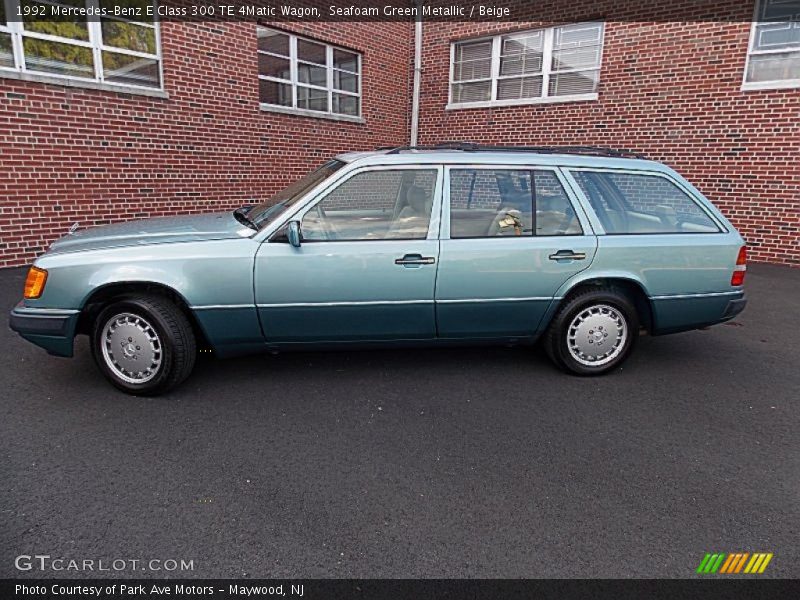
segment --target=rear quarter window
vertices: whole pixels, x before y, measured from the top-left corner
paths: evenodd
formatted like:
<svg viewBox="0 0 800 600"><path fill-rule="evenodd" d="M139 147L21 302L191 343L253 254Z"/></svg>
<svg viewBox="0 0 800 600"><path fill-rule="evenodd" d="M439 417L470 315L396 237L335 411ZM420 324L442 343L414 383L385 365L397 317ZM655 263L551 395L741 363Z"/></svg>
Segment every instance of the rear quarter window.
<svg viewBox="0 0 800 600"><path fill-rule="evenodd" d="M720 231L718 226L692 197L666 178L654 175L587 171L571 171L605 230L607 234L707 233L715 233Z"/></svg>

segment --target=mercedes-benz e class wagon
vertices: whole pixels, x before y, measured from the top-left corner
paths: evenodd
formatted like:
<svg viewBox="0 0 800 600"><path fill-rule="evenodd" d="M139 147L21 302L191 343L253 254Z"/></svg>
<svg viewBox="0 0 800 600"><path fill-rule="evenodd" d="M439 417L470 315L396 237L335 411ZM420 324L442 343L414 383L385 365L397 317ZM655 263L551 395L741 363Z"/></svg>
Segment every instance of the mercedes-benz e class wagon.
<svg viewBox="0 0 800 600"><path fill-rule="evenodd" d="M10 327L54 355L72 356L74 336L88 334L97 366L114 385L133 394L158 394L171 389L190 375L199 346L221 357L254 352L326 347L334 349L372 345L531 344L540 338L553 361L567 372L595 376L615 369L630 353L641 331L657 335L700 328L734 318L744 307L745 246L740 234L699 191L670 167L622 151L577 147L484 147L466 143L427 148L398 148L340 155L263 203L223 213L148 219L75 231L55 242L30 268L21 303L11 312Z"/></svg>

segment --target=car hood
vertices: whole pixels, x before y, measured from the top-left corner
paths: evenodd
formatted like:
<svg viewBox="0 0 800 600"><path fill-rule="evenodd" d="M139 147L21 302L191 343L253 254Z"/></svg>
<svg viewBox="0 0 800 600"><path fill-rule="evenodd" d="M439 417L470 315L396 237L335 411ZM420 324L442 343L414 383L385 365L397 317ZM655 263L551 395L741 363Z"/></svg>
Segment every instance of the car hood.
<svg viewBox="0 0 800 600"><path fill-rule="evenodd" d="M207 214L153 218L88 228L65 236L54 242L48 250L48 254L54 254L129 246L228 239L252 236L254 232L237 221L231 211Z"/></svg>

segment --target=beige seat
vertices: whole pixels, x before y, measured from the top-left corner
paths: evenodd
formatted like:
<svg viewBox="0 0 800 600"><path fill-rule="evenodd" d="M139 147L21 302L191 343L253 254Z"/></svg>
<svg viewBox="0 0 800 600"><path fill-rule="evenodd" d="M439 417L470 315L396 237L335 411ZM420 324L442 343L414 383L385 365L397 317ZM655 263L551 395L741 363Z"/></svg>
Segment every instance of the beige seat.
<svg viewBox="0 0 800 600"><path fill-rule="evenodd" d="M406 192L406 205L392 222L386 235L386 239L401 239L406 238L413 239L426 238L432 209L432 196L419 186L411 185Z"/></svg>

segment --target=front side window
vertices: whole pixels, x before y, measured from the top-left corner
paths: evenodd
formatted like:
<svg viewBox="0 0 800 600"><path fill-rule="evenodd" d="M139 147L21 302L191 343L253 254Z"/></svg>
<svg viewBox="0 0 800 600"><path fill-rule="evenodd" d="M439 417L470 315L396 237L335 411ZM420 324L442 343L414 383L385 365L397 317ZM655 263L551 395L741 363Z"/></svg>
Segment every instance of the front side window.
<svg viewBox="0 0 800 600"><path fill-rule="evenodd" d="M303 218L301 228L304 241L356 241L398 239L425 239L428 233L437 177L437 170L383 170L362 172L348 179L309 210Z"/></svg>
<svg viewBox="0 0 800 600"><path fill-rule="evenodd" d="M553 171L540 170L468 169L452 169L450 176L450 239L515 236L520 237L568 235L582 234L581 226L563 187Z"/></svg>
<svg viewBox="0 0 800 600"><path fill-rule="evenodd" d="M695 200L666 178L653 175L584 171L571 171L605 230L609 234L701 233L718 233L720 229Z"/></svg>
<svg viewBox="0 0 800 600"><path fill-rule="evenodd" d="M360 117L360 54L327 44L270 29L258 28L259 91L261 104L265 108L295 109L299 111L311 111L323 114Z"/></svg>
<svg viewBox="0 0 800 600"><path fill-rule="evenodd" d="M522 32L472 41L456 42L452 48L450 102L453 106L480 103L511 104L545 100L565 100L590 99L595 97L599 79L604 23L583 23Z"/></svg>
<svg viewBox="0 0 800 600"><path fill-rule="evenodd" d="M745 86L765 88L772 87L800 87L800 0L759 0L756 11L756 18L752 28L745 77Z"/></svg>
<svg viewBox="0 0 800 600"><path fill-rule="evenodd" d="M34 75L44 75L123 86L162 89L158 24L154 20L154 3L149 0L131 0L120 4L120 0L6 0L5 5L0 1L0 75L4 69ZM53 11L72 11L76 8L113 13L115 5L139 10L139 14L132 18L105 16L98 19L78 16L71 20L47 20L40 15L54 14ZM21 6L23 15L11 22L6 7L18 15ZM149 5L151 16L146 16Z"/></svg>

